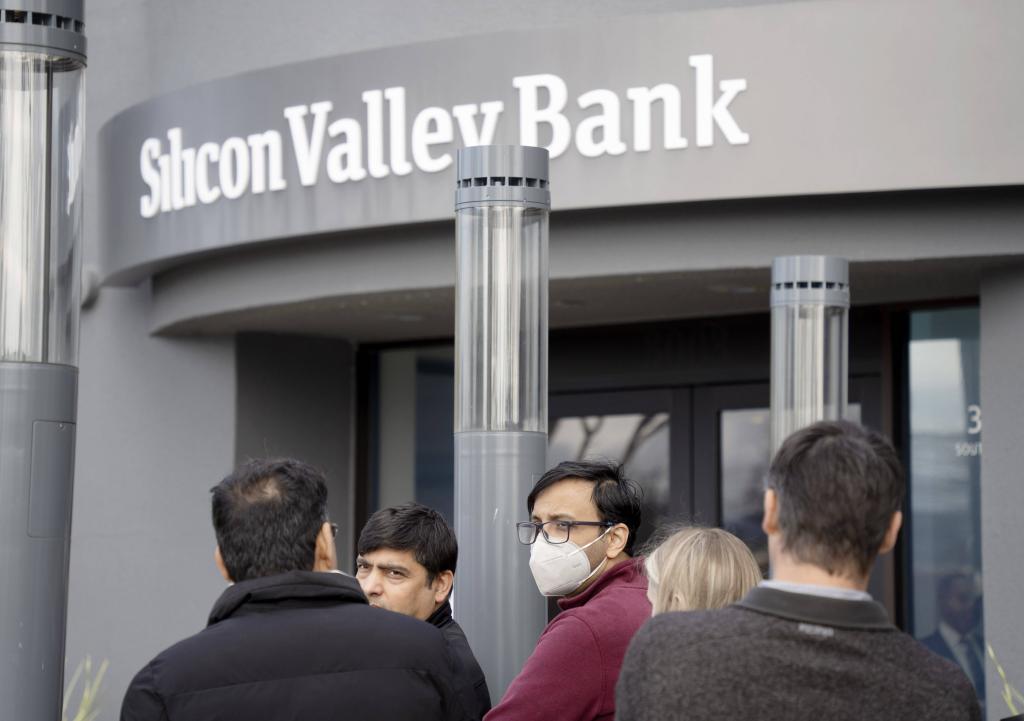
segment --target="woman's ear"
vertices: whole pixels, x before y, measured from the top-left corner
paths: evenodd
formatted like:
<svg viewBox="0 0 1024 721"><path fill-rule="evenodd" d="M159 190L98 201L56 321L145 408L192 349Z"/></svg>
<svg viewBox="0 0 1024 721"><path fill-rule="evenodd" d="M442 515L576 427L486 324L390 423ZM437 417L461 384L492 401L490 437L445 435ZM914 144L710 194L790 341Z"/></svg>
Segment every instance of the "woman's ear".
<svg viewBox="0 0 1024 721"><path fill-rule="evenodd" d="M683 593L679 591L674 591L672 594L670 610L681 611L691 610L688 606L686 599Z"/></svg>

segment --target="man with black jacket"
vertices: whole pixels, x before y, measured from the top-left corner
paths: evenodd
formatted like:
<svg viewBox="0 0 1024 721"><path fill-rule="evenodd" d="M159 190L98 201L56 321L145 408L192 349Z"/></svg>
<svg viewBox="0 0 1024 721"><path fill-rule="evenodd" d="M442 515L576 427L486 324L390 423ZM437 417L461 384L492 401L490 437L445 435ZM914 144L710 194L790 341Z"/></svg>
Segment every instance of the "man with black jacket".
<svg viewBox="0 0 1024 721"><path fill-rule="evenodd" d="M250 460L213 489L213 521L218 545L214 560L230 585L213 607L206 629L162 652L135 676L125 696L121 721L205 721L242 719L246 721L366 719L464 719L464 714L453 687L452 659L439 630L402 615L371 608L355 579L336 571L335 526L326 519L327 482L318 471L296 460Z"/></svg>
<svg viewBox="0 0 1024 721"><path fill-rule="evenodd" d="M454 532L438 511L416 503L407 503L399 506L382 509L373 514L361 532L357 545L356 576L371 605L418 618L440 629L448 644L456 665L455 682L463 706L471 719L481 719L492 707L484 675L459 624L454 619L450 602L458 556L458 546Z"/></svg>

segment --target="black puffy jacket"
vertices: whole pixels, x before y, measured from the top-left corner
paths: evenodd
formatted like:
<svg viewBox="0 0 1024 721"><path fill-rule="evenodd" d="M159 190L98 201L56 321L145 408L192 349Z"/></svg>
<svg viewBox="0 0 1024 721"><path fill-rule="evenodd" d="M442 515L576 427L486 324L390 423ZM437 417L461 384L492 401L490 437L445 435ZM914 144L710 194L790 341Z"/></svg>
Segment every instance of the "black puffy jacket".
<svg viewBox="0 0 1024 721"><path fill-rule="evenodd" d="M451 604L447 601L427 619L428 623L440 629L447 643L455 665L454 682L462 706L469 718L475 721L482 719L491 708L490 696L485 677L473 653L463 630L454 619Z"/></svg>
<svg viewBox="0 0 1024 721"><path fill-rule="evenodd" d="M453 663L439 630L413 618L369 607L357 581L346 575L297 571L238 583L226 590L214 606L206 629L166 649L137 674L126 693L121 712L121 721L256 721L461 720L465 717L454 690Z"/></svg>

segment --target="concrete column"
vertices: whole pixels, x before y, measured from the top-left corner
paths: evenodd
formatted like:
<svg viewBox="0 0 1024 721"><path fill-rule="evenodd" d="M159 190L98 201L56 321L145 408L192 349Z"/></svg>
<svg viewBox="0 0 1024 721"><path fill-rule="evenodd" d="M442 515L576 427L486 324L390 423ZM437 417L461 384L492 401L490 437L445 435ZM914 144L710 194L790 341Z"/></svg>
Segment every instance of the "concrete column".
<svg viewBox="0 0 1024 721"><path fill-rule="evenodd" d="M1024 413L1024 264L983 276L981 287L981 395L983 418L982 494L981 500L985 635L1017 689L1024 688L1024 526L1024 479L1021 474L1024 463L1021 420ZM990 661L986 666L987 719L994 721L1012 715L1002 698L1003 683Z"/></svg>

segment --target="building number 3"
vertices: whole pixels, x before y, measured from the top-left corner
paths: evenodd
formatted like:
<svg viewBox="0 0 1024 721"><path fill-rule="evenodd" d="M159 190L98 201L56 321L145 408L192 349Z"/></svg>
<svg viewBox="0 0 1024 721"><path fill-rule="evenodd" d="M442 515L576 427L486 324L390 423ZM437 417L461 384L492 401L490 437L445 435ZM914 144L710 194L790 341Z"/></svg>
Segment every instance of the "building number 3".
<svg viewBox="0 0 1024 721"><path fill-rule="evenodd" d="M973 435L979 434L982 429L981 407L977 404L971 404L967 406L968 424L967 433Z"/></svg>

